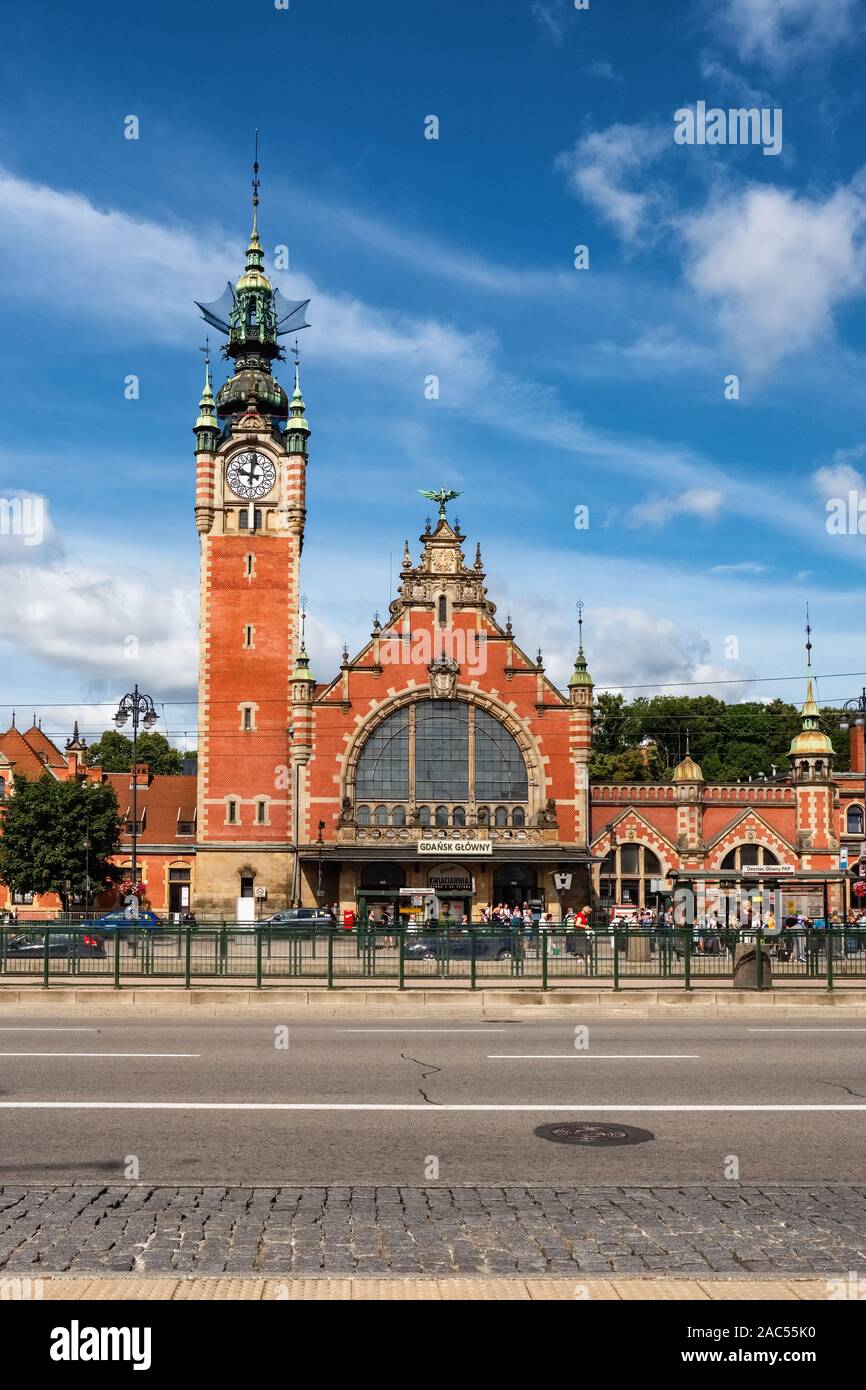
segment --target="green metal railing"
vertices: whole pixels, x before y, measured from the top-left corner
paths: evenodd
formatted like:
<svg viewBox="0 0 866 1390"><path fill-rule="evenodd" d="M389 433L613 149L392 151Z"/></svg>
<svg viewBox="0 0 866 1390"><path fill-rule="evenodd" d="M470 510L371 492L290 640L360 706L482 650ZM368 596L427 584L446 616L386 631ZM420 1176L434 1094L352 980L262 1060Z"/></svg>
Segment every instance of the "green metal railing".
<svg viewBox="0 0 866 1390"><path fill-rule="evenodd" d="M436 979L473 989L492 982L533 984L548 989L589 980L618 989L633 984L679 986L686 990L715 983L733 982L736 946L750 947L755 989L809 981L833 989L846 980L866 980L866 929L796 930L769 937L760 931L634 930L619 927L595 931L553 929L526 931L507 928L423 928L290 929L225 922L213 926L133 928L105 935L64 926L21 924L0 928L0 981L51 985L94 981L121 988L147 979L188 987L194 982L238 981L262 988L271 983L303 979L334 987L335 983L368 980L403 988Z"/></svg>

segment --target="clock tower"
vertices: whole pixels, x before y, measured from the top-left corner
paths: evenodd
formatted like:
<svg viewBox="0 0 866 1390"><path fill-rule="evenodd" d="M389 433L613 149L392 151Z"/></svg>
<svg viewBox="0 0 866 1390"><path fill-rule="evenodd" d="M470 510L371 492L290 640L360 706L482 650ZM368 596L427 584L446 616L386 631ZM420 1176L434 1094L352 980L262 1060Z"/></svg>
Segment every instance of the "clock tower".
<svg viewBox="0 0 866 1390"><path fill-rule="evenodd" d="M199 306L206 321L228 339L221 350L231 372L214 399L207 348L204 387L196 426L196 524L200 537L200 627L196 901L201 912L233 916L239 899L250 899L264 887L273 910L288 901L293 861L292 676L297 645L300 560L304 534L308 428L296 361L291 401L275 376L275 365L286 357L279 339L304 327L305 304L286 301L267 279L257 225L258 163L253 180L253 223L244 272L216 303Z"/></svg>

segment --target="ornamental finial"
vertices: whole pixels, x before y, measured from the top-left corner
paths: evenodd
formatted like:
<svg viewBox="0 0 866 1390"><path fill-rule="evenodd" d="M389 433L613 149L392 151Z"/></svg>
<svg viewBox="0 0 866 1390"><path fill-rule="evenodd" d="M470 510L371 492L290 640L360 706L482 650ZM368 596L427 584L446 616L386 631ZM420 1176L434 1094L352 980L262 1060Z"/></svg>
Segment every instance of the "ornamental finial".
<svg viewBox="0 0 866 1390"><path fill-rule="evenodd" d="M455 499L463 493L453 490L442 488L436 491L419 489L420 494L431 500L439 504L439 521L446 521L446 517L445 506L448 501Z"/></svg>

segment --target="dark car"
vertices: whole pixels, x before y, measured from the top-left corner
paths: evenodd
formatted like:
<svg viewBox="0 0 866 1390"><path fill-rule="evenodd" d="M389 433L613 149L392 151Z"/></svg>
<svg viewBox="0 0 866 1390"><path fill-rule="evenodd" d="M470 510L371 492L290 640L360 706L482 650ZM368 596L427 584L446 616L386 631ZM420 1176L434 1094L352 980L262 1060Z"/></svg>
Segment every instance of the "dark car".
<svg viewBox="0 0 866 1390"><path fill-rule="evenodd" d="M151 911L140 910L137 918L127 917L124 909L116 909L96 919L86 921L82 925L85 930L91 930L98 934L120 934L122 939L134 930L152 932L161 928L162 922L159 916Z"/></svg>
<svg viewBox="0 0 866 1390"><path fill-rule="evenodd" d="M327 930L335 926L334 918L328 912L315 908L295 908L282 910L263 920L261 925L285 929Z"/></svg>
<svg viewBox="0 0 866 1390"><path fill-rule="evenodd" d="M49 932L48 956L67 958L74 955L80 959L96 957L104 958L106 954L104 942L100 937L89 932L77 930L66 930ZM45 933L33 933L32 935L16 937L9 940L6 947L6 958L27 958L44 959L45 951Z"/></svg>
<svg viewBox="0 0 866 1390"><path fill-rule="evenodd" d="M435 933L425 933L406 943L405 952L406 959L470 959L474 937L475 960L485 959L506 960L523 954L523 942L520 933L506 932L488 936L469 930L464 931L445 930Z"/></svg>

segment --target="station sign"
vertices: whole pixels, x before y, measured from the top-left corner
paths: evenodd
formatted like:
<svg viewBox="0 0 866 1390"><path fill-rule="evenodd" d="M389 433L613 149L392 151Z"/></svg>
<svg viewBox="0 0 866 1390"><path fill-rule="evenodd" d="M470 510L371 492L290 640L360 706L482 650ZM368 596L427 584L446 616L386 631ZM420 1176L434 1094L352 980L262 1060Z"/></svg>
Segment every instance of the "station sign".
<svg viewBox="0 0 866 1390"><path fill-rule="evenodd" d="M462 857L469 857L492 856L493 848L492 840L462 840L454 839L446 840L434 839L426 840L422 839L417 842L417 850L419 854L442 856L446 854Z"/></svg>

